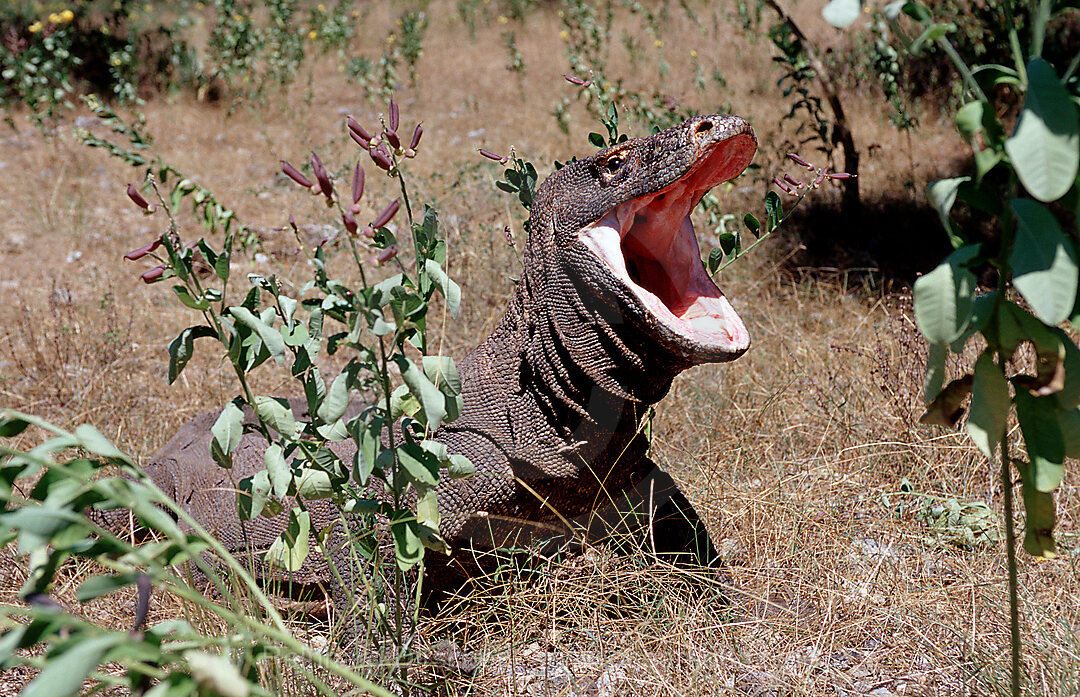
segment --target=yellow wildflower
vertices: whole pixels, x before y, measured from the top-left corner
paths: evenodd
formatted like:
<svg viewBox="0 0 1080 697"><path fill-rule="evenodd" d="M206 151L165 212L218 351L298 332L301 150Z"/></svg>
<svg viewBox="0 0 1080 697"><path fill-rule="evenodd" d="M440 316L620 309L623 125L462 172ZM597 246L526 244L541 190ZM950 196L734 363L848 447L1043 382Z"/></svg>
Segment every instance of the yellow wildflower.
<svg viewBox="0 0 1080 697"><path fill-rule="evenodd" d="M62 23L69 23L73 21L74 17L73 11L69 9L65 9L59 15Z"/></svg>
<svg viewBox="0 0 1080 697"><path fill-rule="evenodd" d="M235 13L232 18L235 23L239 23L243 21L244 20L244 16L239 13Z"/></svg>
<svg viewBox="0 0 1080 697"><path fill-rule="evenodd" d="M325 13L326 9L324 4L320 4L316 7L317 11L321 13Z"/></svg>
<svg viewBox="0 0 1080 697"><path fill-rule="evenodd" d="M497 17L497 22L501 24L505 24L508 22L508 18L503 15L501 15Z"/></svg>
<svg viewBox="0 0 1080 697"><path fill-rule="evenodd" d="M562 40L568 40L570 35L568 31L564 29L560 31L559 35Z"/></svg>
<svg viewBox="0 0 1080 697"><path fill-rule="evenodd" d="M661 40L657 39L658 40L654 40L654 46L657 48L662 48L664 44L665 43Z"/></svg>
<svg viewBox="0 0 1080 697"><path fill-rule="evenodd" d="M123 61L118 55L114 55L110 60L110 64L114 67L118 67L122 65Z"/></svg>
<svg viewBox="0 0 1080 697"><path fill-rule="evenodd" d="M318 36L318 32L315 30L310 30L308 34L308 38L311 40L315 40Z"/></svg>
<svg viewBox="0 0 1080 697"><path fill-rule="evenodd" d="M37 33L41 31L42 27L41 22L35 22L28 27L28 31L31 33Z"/></svg>
<svg viewBox="0 0 1080 697"><path fill-rule="evenodd" d="M353 19L357 19L360 17L360 13L358 10L354 10L350 13Z"/></svg>
<svg viewBox="0 0 1080 697"><path fill-rule="evenodd" d="M695 48L690 51L690 55L693 59L698 57L698 53Z"/></svg>
<svg viewBox="0 0 1080 697"><path fill-rule="evenodd" d="M50 13L48 16L48 21L52 24L60 24L61 22L60 15L57 13Z"/></svg>

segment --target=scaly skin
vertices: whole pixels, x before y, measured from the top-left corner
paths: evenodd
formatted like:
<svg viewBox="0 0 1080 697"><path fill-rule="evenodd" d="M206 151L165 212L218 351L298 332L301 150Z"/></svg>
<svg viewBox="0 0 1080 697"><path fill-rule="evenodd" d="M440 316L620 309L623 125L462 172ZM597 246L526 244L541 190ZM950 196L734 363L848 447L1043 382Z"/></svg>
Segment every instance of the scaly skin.
<svg viewBox="0 0 1080 697"><path fill-rule="evenodd" d="M596 254L596 243L581 234L623 204L651 199L640 220L681 221L705 190L744 171L757 145L751 130L737 116L700 116L672 129L606 149L554 172L539 189L533 203L522 277L499 326L459 364L465 402L461 418L440 428L433 437L474 462L476 473L472 478L441 481L438 491L442 535L453 551L451 556L428 553L426 588L448 586L475 572L477 552L550 540L594 540L635 527L633 520L651 521L647 546L658 555L707 564L716 564L716 554L696 513L671 480L649 460L641 425L647 410L667 393L675 376L695 364L736 359L749 344L734 312L718 335L731 340L701 341L666 324ZM264 549L280 534L286 516L240 524L230 490L238 480L262 468L265 442L255 434L245 435L231 474L218 468L208 456L209 428L216 416L208 413L187 424L146 466L152 477L233 550ZM667 239L656 235L625 244L654 249L628 262L643 279L653 255L662 262ZM336 586L317 553L293 579ZM337 516L328 503L310 502L314 530L326 526ZM673 264L659 278L693 276L701 288L702 268L686 271ZM335 542L335 558L343 562L350 550L344 535ZM354 589L333 588L338 607L348 604ZM353 456L348 443L335 448L343 459ZM690 265L701 267L694 240ZM726 300L714 299L710 308L726 306ZM686 182L693 182L690 195L681 191ZM693 234L678 238L685 247ZM360 587L351 577L345 585Z"/></svg>

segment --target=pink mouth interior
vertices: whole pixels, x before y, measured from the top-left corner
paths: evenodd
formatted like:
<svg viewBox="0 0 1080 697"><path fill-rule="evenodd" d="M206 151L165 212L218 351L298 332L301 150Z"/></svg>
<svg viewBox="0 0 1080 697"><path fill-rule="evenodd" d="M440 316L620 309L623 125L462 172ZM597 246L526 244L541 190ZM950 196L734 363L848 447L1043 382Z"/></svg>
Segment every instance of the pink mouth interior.
<svg viewBox="0 0 1080 697"><path fill-rule="evenodd" d="M749 162L756 147L751 136L738 135L714 146L707 158L684 177L662 191L620 204L600 220L581 230L579 238L635 295L648 310L666 327L700 347L738 355L748 348L750 339L744 324L704 268L690 214L703 195L711 188L740 174Z"/></svg>

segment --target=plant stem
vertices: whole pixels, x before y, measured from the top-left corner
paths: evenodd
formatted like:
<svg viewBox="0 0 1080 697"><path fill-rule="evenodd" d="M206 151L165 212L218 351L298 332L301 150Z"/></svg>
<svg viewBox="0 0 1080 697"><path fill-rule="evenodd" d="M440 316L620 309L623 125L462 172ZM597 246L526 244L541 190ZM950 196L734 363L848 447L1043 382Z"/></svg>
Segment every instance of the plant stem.
<svg viewBox="0 0 1080 697"><path fill-rule="evenodd" d="M1008 454L1007 439L1003 438L1000 444L1001 458L1000 478L1003 490L1009 594L1011 661L1011 697L1021 697L1020 674L1021 639L1020 634L1020 623L1018 599L1018 578L1015 533L1013 515L1013 488L1011 474L1011 464Z"/></svg>

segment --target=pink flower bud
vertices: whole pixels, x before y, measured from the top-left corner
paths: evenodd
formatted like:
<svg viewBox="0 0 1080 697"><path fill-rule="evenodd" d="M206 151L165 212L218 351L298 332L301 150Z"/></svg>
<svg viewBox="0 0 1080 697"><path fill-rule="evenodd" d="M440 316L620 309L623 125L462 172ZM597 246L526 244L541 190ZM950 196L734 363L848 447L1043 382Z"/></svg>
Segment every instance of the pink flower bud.
<svg viewBox="0 0 1080 697"><path fill-rule="evenodd" d="M370 139L365 139L359 134L355 130L349 129L348 133L351 138L361 147L365 149L369 148L371 141Z"/></svg>
<svg viewBox="0 0 1080 697"><path fill-rule="evenodd" d="M358 143L365 147L371 142L372 136L350 115L347 120L347 125L350 133Z"/></svg>
<svg viewBox="0 0 1080 697"><path fill-rule="evenodd" d="M486 158L505 164L509 159L505 156L501 156L490 151L483 149L478 149L479 154Z"/></svg>
<svg viewBox="0 0 1080 697"><path fill-rule="evenodd" d="M399 150L401 145L400 140L395 130L389 130L385 132L385 137L387 141L394 150Z"/></svg>
<svg viewBox="0 0 1080 697"><path fill-rule="evenodd" d="M811 185L811 187L816 189L826 177L827 173L827 170L823 168L818 174Z"/></svg>
<svg viewBox="0 0 1080 697"><path fill-rule="evenodd" d="M294 216L290 213L288 221L290 226L295 234L299 234L299 232Z"/></svg>
<svg viewBox="0 0 1080 697"><path fill-rule="evenodd" d="M785 173L783 179L789 184L797 188L802 188L803 184L789 175Z"/></svg>
<svg viewBox="0 0 1080 697"><path fill-rule="evenodd" d="M572 84L583 87L586 87L591 84L591 80L585 80L576 76L565 74L563 74L564 79Z"/></svg>
<svg viewBox="0 0 1080 697"><path fill-rule="evenodd" d="M413 132L409 148L414 151L416 150L420 141L421 137L423 133L422 123L416 126Z"/></svg>
<svg viewBox="0 0 1080 697"><path fill-rule="evenodd" d="M151 205L132 184L127 184L127 195L132 201L134 203L145 211L151 211L154 209Z"/></svg>
<svg viewBox="0 0 1080 697"><path fill-rule="evenodd" d="M509 225L505 225L504 228L504 236L507 244L513 247L514 243L514 238L513 233Z"/></svg>
<svg viewBox="0 0 1080 697"><path fill-rule="evenodd" d="M809 163L804 159L795 153L788 153L787 157L796 163L808 169L814 169L814 166Z"/></svg>
<svg viewBox="0 0 1080 697"><path fill-rule="evenodd" d="M343 222L346 229L350 234L355 236L357 232L358 226L356 221L352 214L346 211L342 215Z"/></svg>
<svg viewBox="0 0 1080 697"><path fill-rule="evenodd" d="M835 172L827 174L827 177L830 179L840 180L849 179L856 176L846 172Z"/></svg>
<svg viewBox="0 0 1080 697"><path fill-rule="evenodd" d="M396 257L400 250L399 249L398 245L394 244L381 251L376 257L376 261L380 263L384 263Z"/></svg>
<svg viewBox="0 0 1080 697"><path fill-rule="evenodd" d="M167 268L165 265L159 265L141 274L140 277L143 282L149 284L162 280L163 275Z"/></svg>
<svg viewBox="0 0 1080 697"><path fill-rule="evenodd" d="M348 211L354 216L358 215L361 209L358 203L354 203L348 207Z"/></svg>
<svg viewBox="0 0 1080 697"><path fill-rule="evenodd" d="M387 205L375 220L371 223L371 227L376 229L385 226L394 216L398 211L400 207L400 199L396 199Z"/></svg>
<svg viewBox="0 0 1080 697"><path fill-rule="evenodd" d="M369 154L374 163L380 168L386 171L390 171L393 167L393 162L385 143L380 143L378 147L372 150L369 150Z"/></svg>
<svg viewBox="0 0 1080 697"><path fill-rule="evenodd" d="M374 230L370 224L361 230L360 234L369 238L374 238Z"/></svg>
<svg viewBox="0 0 1080 697"><path fill-rule="evenodd" d="M306 188L311 188L313 185L303 174L287 161L281 160L281 168L283 173L300 185Z"/></svg>
<svg viewBox="0 0 1080 697"><path fill-rule="evenodd" d="M332 199L334 193L332 184L327 171L317 154L313 152L311 154L311 163L314 174L319 185L320 190L327 199Z"/></svg>
<svg viewBox="0 0 1080 697"><path fill-rule="evenodd" d="M397 131L399 124L399 108L397 103L392 97L389 103L389 131Z"/></svg>
<svg viewBox="0 0 1080 697"><path fill-rule="evenodd" d="M163 243L160 237L152 242L128 253L124 255L124 259L133 261L141 258L154 251L159 246Z"/></svg>
<svg viewBox="0 0 1080 697"><path fill-rule="evenodd" d="M354 206L361 198L363 194L365 181L365 173L359 162L358 162L355 168L352 186L352 198Z"/></svg>

